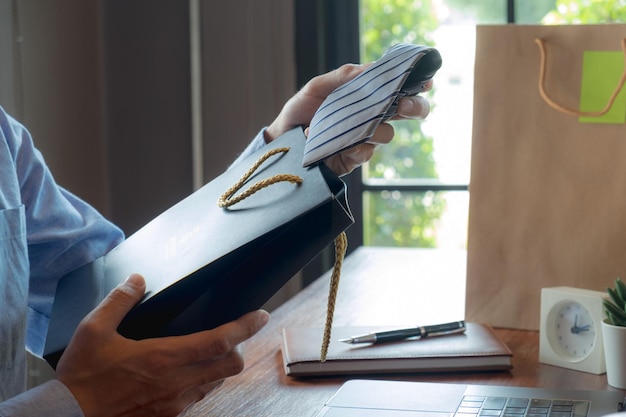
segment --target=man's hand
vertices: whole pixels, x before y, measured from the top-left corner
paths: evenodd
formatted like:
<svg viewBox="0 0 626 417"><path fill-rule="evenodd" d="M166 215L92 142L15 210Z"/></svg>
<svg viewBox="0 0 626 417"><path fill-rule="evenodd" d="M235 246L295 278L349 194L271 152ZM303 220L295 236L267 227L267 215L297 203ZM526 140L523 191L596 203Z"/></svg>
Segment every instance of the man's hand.
<svg viewBox="0 0 626 417"><path fill-rule="evenodd" d="M347 64L335 70L312 79L297 93L287 102L276 119L267 129L265 139L269 142L286 132L298 126L308 126L315 113L327 96L338 87L354 78L368 67L368 65L361 65ZM345 175L371 158L376 146L388 143L392 140L394 133L393 127L387 123L381 123L378 127L370 141L363 143L332 156L324 161L337 175ZM400 99L397 119L413 119L424 118L428 115L430 108L428 101L421 96L411 96ZM429 90L432 86L432 82L429 82L424 90Z"/></svg>
<svg viewBox="0 0 626 417"><path fill-rule="evenodd" d="M86 417L109 416L176 416L189 406L200 400L226 378L242 371L244 364L238 345L258 332L268 322L269 314L261 310L249 313L239 319L214 329L184 336L149 339L137 341L126 339L117 332L117 328L128 311L141 299L145 291L145 280L139 275L131 275L126 281L111 292L102 303L82 321L59 363L57 369L58 379L65 384L78 401Z"/></svg>

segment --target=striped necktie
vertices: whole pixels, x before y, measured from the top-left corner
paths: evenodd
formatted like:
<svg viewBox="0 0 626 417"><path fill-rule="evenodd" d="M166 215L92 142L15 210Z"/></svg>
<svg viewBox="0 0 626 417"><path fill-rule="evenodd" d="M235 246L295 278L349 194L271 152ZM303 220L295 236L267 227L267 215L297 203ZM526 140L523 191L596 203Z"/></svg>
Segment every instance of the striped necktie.
<svg viewBox="0 0 626 417"><path fill-rule="evenodd" d="M322 104L315 114L309 127L309 132L304 152L303 166L310 166L336 153L369 140L380 123L389 119L396 115L399 100L403 97L417 94L421 92L425 83L430 80L441 66L442 60L438 51L430 47L401 43L392 47L378 60L357 77L333 91Z"/></svg>

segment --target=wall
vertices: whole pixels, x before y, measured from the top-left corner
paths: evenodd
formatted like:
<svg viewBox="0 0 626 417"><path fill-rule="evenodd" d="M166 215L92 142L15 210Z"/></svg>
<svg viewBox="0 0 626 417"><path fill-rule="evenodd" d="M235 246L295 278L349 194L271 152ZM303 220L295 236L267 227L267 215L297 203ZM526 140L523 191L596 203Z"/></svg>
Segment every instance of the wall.
<svg viewBox="0 0 626 417"><path fill-rule="evenodd" d="M107 212L105 159L101 158L105 151L102 117L101 85L100 81L102 68L99 51L98 23L98 9L95 1L61 0L47 2L3 0L3 19L11 18L10 29L3 33L2 47L9 49L8 53L2 52L4 68L10 71L1 77L7 82L1 93L0 102L29 128L35 140L61 183L97 206L103 211Z"/></svg>
<svg viewBox="0 0 626 417"><path fill-rule="evenodd" d="M110 186L111 217L130 234L147 221L192 192L191 172L191 131L189 13L188 3L175 0L162 1L142 0L107 0L102 2L102 27L104 70L104 95Z"/></svg>
<svg viewBox="0 0 626 417"><path fill-rule="evenodd" d="M295 92L295 65L293 7L290 1L278 0L231 0L219 3L209 0L203 0L201 4L202 36L202 66L204 76L202 82L202 120L204 144L204 179L208 180L223 171L250 139L263 127L273 120L283 105ZM228 148L219 153L216 143L227 144Z"/></svg>
<svg viewBox="0 0 626 417"><path fill-rule="evenodd" d="M16 90L17 80L15 76L15 63L13 58L15 54L15 50L14 46L16 43L14 39L13 10L12 0L0 0L0 51L2 58L0 61L0 105L6 110L12 114L17 115Z"/></svg>
<svg viewBox="0 0 626 417"><path fill-rule="evenodd" d="M195 114L200 128L201 155L200 182L209 180L224 170L262 126L269 124L295 90L292 4L281 0L230 0L226 2L196 0L200 14L199 47L192 52L188 2L177 0L46 0L0 0L0 103L27 125L60 183L91 203L130 233L193 190L192 128ZM201 77L191 82L191 52L198 53ZM201 94L198 108L192 108L192 92L200 88Z"/></svg>

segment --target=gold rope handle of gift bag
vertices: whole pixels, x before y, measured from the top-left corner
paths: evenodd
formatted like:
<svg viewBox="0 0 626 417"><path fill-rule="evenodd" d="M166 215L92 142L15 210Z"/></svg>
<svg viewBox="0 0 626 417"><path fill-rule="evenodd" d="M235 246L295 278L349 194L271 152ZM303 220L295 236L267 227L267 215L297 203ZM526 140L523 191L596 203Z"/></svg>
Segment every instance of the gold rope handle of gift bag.
<svg viewBox="0 0 626 417"><path fill-rule="evenodd" d="M335 261L331 276L327 307L327 314L320 357L320 362L325 362L327 355L331 337L332 326L335 306L339 285L341 270L347 247L347 237L345 232L342 232L335 240Z"/></svg>
<svg viewBox="0 0 626 417"><path fill-rule="evenodd" d="M289 182L297 184L301 184L303 180L298 176L290 174L277 174L269 178L256 183L235 198L234 194L242 188L245 183L265 161L274 155L281 153L287 153L291 148L283 147L285 148L277 148L269 151L260 157L249 170L245 172L241 179L221 195L217 203L220 208L226 208L238 203L260 190L278 182Z"/></svg>
<svg viewBox="0 0 626 417"><path fill-rule="evenodd" d="M541 55L539 79L538 86L540 95L544 100L545 102L555 109L566 114L579 117L596 117L604 115L610 110L618 95L622 89L626 81L626 38L621 40L621 47L624 54L625 63L624 66L624 71L616 87L604 109L597 111L592 111L586 112L566 107L554 101L547 93L545 87L547 53L543 39L537 38L536 37L535 42L539 47Z"/></svg>
<svg viewBox="0 0 626 417"><path fill-rule="evenodd" d="M267 179L259 181L237 196L233 195L242 188L245 183L264 162L274 155L287 152L291 149L286 147L271 150L262 155L244 175L236 183L220 196L217 203L220 208L226 208L238 203L260 190L278 182L289 182L299 184L303 182L302 178L296 175L288 174L277 174ZM335 262L331 277L327 308L327 314L322 345L321 352L321 361L325 362L330 342L335 305L338 289L341 270L347 247L347 238L344 231L335 240Z"/></svg>

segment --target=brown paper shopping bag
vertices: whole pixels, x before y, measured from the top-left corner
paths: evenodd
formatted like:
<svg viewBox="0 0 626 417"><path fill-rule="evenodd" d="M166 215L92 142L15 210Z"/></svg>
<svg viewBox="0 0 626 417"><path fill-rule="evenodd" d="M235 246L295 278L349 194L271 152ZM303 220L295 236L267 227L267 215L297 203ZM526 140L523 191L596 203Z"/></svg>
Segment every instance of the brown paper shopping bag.
<svg viewBox="0 0 626 417"><path fill-rule="evenodd" d="M486 322L495 326L526 329L539 329L540 288L554 286L567 286L603 290L619 276L626 277L626 124L583 119L553 107L571 108L575 114L580 107L583 84L583 57L586 51L613 51L621 54L620 45L626 34L626 25L554 26L508 26L481 26L477 30L473 139L471 171L466 314L468 320ZM623 69L623 57L618 75L602 65L589 64L584 68L612 79L619 78ZM541 40L545 50L545 99L539 92L541 54L537 39ZM610 107L623 119L625 90ZM590 89L592 93L599 89L600 81Z"/></svg>

